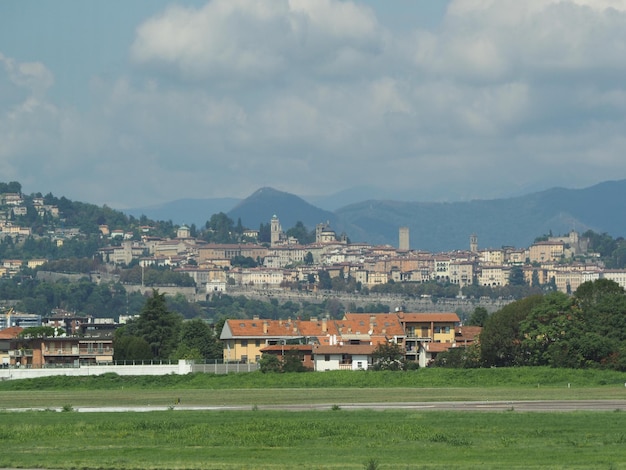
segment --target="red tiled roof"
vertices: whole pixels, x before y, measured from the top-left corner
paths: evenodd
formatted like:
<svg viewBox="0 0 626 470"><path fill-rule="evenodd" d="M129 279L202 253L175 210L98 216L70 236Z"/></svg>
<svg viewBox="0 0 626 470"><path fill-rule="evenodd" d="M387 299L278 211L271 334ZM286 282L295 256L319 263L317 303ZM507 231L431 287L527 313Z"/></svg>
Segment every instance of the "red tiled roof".
<svg viewBox="0 0 626 470"><path fill-rule="evenodd" d="M455 313L440 312L426 313L406 313L402 312L398 314L401 321L405 323L418 322L460 322L459 316Z"/></svg>
<svg viewBox="0 0 626 470"><path fill-rule="evenodd" d="M14 327L9 327L2 330L0 330L0 339L12 339L17 337L23 330L23 328L18 326L12 326Z"/></svg>
<svg viewBox="0 0 626 470"><path fill-rule="evenodd" d="M376 346L370 345L353 345L347 344L349 345L318 345L313 348L313 354L362 354L367 355L371 354L376 348Z"/></svg>
<svg viewBox="0 0 626 470"><path fill-rule="evenodd" d="M430 342L432 343L427 343L426 350L429 352L441 352L448 351L453 345L453 343L440 343Z"/></svg>
<svg viewBox="0 0 626 470"><path fill-rule="evenodd" d="M296 345L292 345L288 344L284 345L280 344L281 345L270 345L260 349L260 352L266 352L273 351L280 352L284 351L287 352L293 350L301 351L306 352L311 352L313 348L313 344Z"/></svg>

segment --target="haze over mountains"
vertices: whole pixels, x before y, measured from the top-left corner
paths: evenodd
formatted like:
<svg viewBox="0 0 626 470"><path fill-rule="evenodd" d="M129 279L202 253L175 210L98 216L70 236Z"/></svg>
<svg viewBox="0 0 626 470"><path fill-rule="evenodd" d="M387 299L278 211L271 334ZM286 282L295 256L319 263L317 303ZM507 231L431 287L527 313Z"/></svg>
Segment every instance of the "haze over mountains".
<svg viewBox="0 0 626 470"><path fill-rule="evenodd" d="M615 238L626 235L626 180L604 182L584 189L554 188L517 197L461 202L414 202L370 199L341 205L341 193L335 199L317 200L327 207L336 207L336 210L325 210L295 195L270 188L261 188L242 201L231 198L209 199L185 199L155 206L124 211L137 217L144 214L149 218L203 226L213 213L223 212L236 222L239 217L245 227L258 228L261 223L268 223L273 214L277 214L285 231L300 221L311 230L319 222L329 222L337 234L344 232L354 241L397 246L399 226L410 227L410 248L435 252L469 248L469 235L476 233L481 247L500 247L504 245L519 247L529 246L536 237L551 232L556 235L575 230L581 233L589 229L599 233L607 233Z"/></svg>

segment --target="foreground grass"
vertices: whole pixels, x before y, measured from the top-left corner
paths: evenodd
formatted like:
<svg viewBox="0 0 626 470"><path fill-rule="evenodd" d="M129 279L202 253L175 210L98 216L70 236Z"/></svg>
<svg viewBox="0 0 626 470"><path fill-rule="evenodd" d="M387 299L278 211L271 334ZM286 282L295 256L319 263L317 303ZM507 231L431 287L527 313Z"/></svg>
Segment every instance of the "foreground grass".
<svg viewBox="0 0 626 470"><path fill-rule="evenodd" d="M0 438L6 451L0 454L0 467L108 469L312 469L348 469L366 468L367 463L376 461L380 469L529 468L601 468L609 469L626 468L626 414L617 412L597 413L480 413L381 411L347 411L336 409L332 411L283 412L275 411L216 412L84 413L34 412L0 413Z"/></svg>
<svg viewBox="0 0 626 470"><path fill-rule="evenodd" d="M528 400L573 399L626 399L626 374L612 371L551 369L547 368L510 368L465 370L443 369L424 369L408 372L359 372L343 371L319 373L265 374L258 372L226 375L198 374L158 376L124 377L113 374L87 377L52 377L28 380L0 381L0 409L60 407L69 403L76 407L95 406L169 406L180 398L184 405L252 405L391 402L429 401Z"/></svg>

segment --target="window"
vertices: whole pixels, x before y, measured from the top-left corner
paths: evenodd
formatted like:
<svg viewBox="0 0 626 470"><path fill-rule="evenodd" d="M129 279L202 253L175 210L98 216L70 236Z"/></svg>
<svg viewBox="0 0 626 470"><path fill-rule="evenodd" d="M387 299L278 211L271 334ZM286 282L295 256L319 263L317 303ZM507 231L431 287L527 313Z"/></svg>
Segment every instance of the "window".
<svg viewBox="0 0 626 470"><path fill-rule="evenodd" d="M258 340L255 340L255 346L258 347L260 346L260 340L256 339Z"/></svg>
<svg viewBox="0 0 626 470"><path fill-rule="evenodd" d="M248 361L248 356L246 355L242 355L241 357L241 361L245 363L249 362Z"/></svg>
<svg viewBox="0 0 626 470"><path fill-rule="evenodd" d="M241 340L241 346L243 347L247 347L248 345L248 340Z"/></svg>
<svg viewBox="0 0 626 470"><path fill-rule="evenodd" d="M326 354L324 360L327 362L331 361L330 360L330 355Z"/></svg>

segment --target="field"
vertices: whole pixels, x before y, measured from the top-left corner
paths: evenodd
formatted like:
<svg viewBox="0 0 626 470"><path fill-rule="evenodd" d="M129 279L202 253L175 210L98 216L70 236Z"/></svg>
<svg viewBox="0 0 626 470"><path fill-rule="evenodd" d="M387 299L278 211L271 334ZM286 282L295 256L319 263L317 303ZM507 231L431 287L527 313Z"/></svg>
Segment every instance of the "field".
<svg viewBox="0 0 626 470"><path fill-rule="evenodd" d="M626 399L626 374L596 371L572 371L537 368L529 369L452 370L430 369L404 373L321 373L272 375L256 373L225 376L198 375L157 377L122 377L54 378L0 383L0 467L75 469L332 469L555 468L626 468L626 413L618 411L527 413L504 408L501 412L466 412L398 410L347 410L348 403L466 400ZM113 413L108 412L78 413L85 406L138 406L163 405L164 411ZM180 398L182 405L244 405L244 411L182 411L173 404ZM272 404L331 404L323 410L283 411L266 409ZM15 408L28 411L6 411Z"/></svg>

